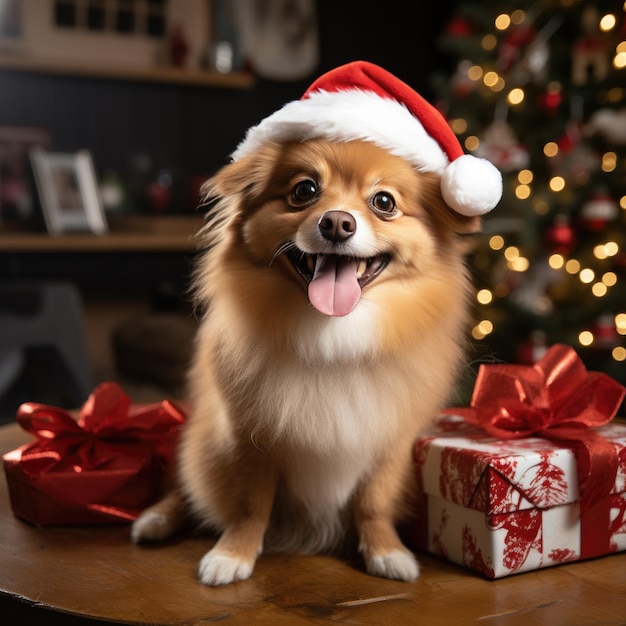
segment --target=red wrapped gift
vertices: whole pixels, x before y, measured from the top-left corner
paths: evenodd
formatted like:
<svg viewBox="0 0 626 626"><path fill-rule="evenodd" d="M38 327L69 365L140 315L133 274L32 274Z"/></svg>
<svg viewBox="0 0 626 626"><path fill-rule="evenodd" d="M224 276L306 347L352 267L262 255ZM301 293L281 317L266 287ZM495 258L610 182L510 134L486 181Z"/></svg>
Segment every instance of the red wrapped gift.
<svg viewBox="0 0 626 626"><path fill-rule="evenodd" d="M19 408L17 418L22 427L37 437L35 441L3 455L12 508L15 515L36 525L85 525L130 523L159 496L166 471L171 466L179 431L186 418L182 409L168 401L133 408L130 399L115 382L98 385L81 409L77 420L63 409L36 403L26 403Z"/></svg>
<svg viewBox="0 0 626 626"><path fill-rule="evenodd" d="M491 579L570 561L626 550L626 424L611 423L624 397L625 389L605 374L587 371L574 351L566 346L556 345L535 366L483 365L480 370L470 407L447 410L434 429L418 439L414 451L421 489L421 514L413 531L417 546L478 571Z"/></svg>

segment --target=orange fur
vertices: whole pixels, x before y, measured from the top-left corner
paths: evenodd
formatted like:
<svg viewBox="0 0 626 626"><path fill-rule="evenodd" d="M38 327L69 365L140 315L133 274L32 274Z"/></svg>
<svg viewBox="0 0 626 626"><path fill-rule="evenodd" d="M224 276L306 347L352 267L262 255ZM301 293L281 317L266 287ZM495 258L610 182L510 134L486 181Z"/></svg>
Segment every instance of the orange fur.
<svg viewBox="0 0 626 626"><path fill-rule="evenodd" d="M199 579L210 586L248 577L260 551L277 549L301 552L329 551L341 547L354 527L368 572L409 581L418 576L418 565L394 529L411 514L411 494L415 492L411 450L415 437L447 401L462 359L468 311L469 282L464 264L465 245L459 234L477 230L479 219L460 216L443 204L437 175L416 172L407 162L370 143L316 141L265 146L259 153L226 166L205 186L212 205L202 237L207 247L195 274L195 294L203 315L189 378L192 413L182 436L179 454L179 491L143 514L132 528L135 541L160 539L176 529L181 503L202 522L222 533L218 543L201 561ZM390 263L365 288L353 312L338 317L323 315L308 302L306 280L294 268L284 251L291 244L309 253L334 251L318 234L320 216L333 209L348 212L356 219L356 234L345 244L351 256L389 255ZM389 219L372 209L371 198L381 190L394 197L399 211ZM291 194L295 184L308 178L316 183L319 193L308 202L294 206Z"/></svg>

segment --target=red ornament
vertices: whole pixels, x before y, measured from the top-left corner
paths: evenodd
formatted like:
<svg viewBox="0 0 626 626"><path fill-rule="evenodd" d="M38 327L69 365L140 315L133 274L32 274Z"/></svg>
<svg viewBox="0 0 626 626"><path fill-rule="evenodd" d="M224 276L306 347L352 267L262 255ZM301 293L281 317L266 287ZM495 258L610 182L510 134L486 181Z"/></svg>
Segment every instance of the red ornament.
<svg viewBox="0 0 626 626"><path fill-rule="evenodd" d="M585 201L581 208L580 216L583 223L588 230L596 232L603 230L610 222L616 219L619 213L619 209L616 200L606 192L602 191L594 194Z"/></svg>
<svg viewBox="0 0 626 626"><path fill-rule="evenodd" d="M556 113L563 100L562 94L561 90L548 90L539 97L539 105L546 115L552 115Z"/></svg>
<svg viewBox="0 0 626 626"><path fill-rule="evenodd" d="M555 217L554 223L546 230L545 239L552 253L558 253L566 256L570 254L575 245L575 233L568 216L564 214L560 214Z"/></svg>
<svg viewBox="0 0 626 626"><path fill-rule="evenodd" d="M600 349L612 349L619 343L619 337L615 325L614 316L608 313L604 313L597 318L591 330L594 337L594 341L593 346Z"/></svg>
<svg viewBox="0 0 626 626"><path fill-rule="evenodd" d="M548 349L546 333L540 331L533 331L528 339L517 348L516 359L517 363L524 365L533 365L540 361L545 355Z"/></svg>
<svg viewBox="0 0 626 626"><path fill-rule="evenodd" d="M450 20L446 26L445 31L446 35L457 37L466 37L473 33L473 28L470 22L466 18L462 17L455 17Z"/></svg>

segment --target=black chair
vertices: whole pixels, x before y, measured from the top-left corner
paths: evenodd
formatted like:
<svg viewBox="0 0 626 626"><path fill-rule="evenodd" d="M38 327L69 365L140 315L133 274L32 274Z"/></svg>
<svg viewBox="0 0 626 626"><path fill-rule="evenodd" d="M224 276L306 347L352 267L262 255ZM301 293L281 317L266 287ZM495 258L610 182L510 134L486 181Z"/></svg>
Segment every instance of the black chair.
<svg viewBox="0 0 626 626"><path fill-rule="evenodd" d="M93 388L93 381L86 343L82 303L78 289L71 283L63 281L49 282L0 282L0 416L6 420L22 401L33 401L69 407L81 406Z"/></svg>

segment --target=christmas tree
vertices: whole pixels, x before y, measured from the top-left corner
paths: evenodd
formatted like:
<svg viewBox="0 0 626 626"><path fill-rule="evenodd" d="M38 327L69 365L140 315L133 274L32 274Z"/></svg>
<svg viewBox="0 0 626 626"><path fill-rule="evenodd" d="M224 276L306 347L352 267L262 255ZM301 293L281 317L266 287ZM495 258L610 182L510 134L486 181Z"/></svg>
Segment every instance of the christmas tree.
<svg viewBox="0 0 626 626"><path fill-rule="evenodd" d="M626 3L597 0L481 0L481 2L461 1L438 42L452 65L449 73L432 76L432 86L441 107L467 151L491 160L503 173L504 193L501 204L484 221L483 232L477 237L470 261L476 286L476 322L472 332L479 362L488 357L507 362L535 363L554 342L573 346L589 369L603 371L626 385Z"/></svg>

